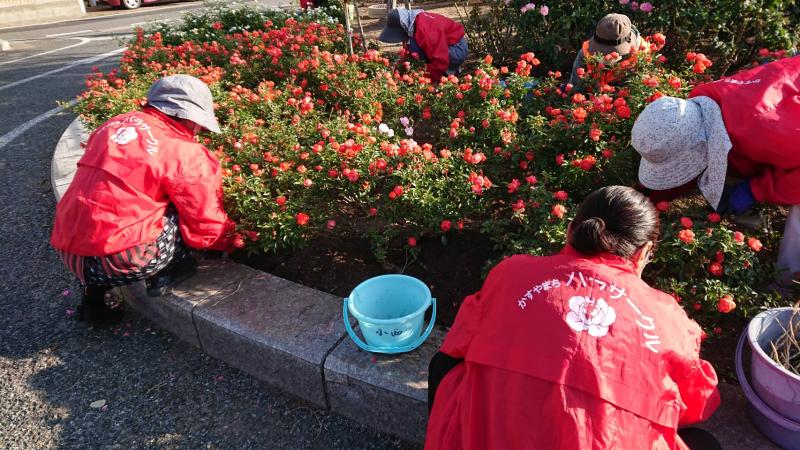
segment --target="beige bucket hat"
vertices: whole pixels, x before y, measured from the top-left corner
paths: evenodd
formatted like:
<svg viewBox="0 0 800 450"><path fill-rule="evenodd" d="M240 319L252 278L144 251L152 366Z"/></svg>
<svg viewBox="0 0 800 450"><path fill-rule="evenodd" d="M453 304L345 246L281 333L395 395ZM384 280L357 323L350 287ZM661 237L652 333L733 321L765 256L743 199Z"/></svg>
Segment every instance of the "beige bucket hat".
<svg viewBox="0 0 800 450"><path fill-rule="evenodd" d="M593 35L589 42L588 52L592 54L598 53L607 54L615 52L622 56L629 54L633 48L638 47L640 38L638 32L628 17L622 14L611 13L605 16L598 21Z"/></svg>
<svg viewBox="0 0 800 450"><path fill-rule="evenodd" d="M699 177L698 187L713 208L717 209L724 188L728 162L727 157L732 145L723 120L720 108L711 98L701 96L687 100L671 97L663 97L649 104L636 119L632 131L632 144L642 158L639 169L639 180L645 187L656 190L665 190L679 187Z"/></svg>

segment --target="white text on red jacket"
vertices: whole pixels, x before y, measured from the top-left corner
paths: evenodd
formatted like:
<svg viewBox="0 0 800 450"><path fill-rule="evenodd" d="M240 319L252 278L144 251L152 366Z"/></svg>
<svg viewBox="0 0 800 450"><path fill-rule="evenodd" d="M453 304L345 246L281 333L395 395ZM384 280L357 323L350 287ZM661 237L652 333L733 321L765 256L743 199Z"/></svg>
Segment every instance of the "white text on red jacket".
<svg viewBox="0 0 800 450"><path fill-rule="evenodd" d="M580 272L571 272L564 283L556 279L547 280L529 289L517 302L519 308L524 310L528 302L533 300L534 295L564 286L585 287L591 287L607 293L609 300L620 300L624 299L629 308L637 315L636 324L640 329L645 340L644 346L654 353L658 353L658 346L661 342L660 337L656 332L655 320L651 317L644 314L637 304L628 296L624 288L618 286L612 282L585 276ZM596 300L585 297L575 297L570 300L570 307L574 306L582 310L589 306L589 313L593 312L592 308L600 307L601 311L607 310L607 324L598 324L607 327L615 320L616 316L614 309L608 306L605 299L601 298ZM596 337L601 337L606 334L600 327L589 329L587 324L590 333ZM568 322L572 328L577 330L577 320L568 318ZM579 314L572 314L577 317L583 317ZM570 313L578 313L577 310Z"/></svg>

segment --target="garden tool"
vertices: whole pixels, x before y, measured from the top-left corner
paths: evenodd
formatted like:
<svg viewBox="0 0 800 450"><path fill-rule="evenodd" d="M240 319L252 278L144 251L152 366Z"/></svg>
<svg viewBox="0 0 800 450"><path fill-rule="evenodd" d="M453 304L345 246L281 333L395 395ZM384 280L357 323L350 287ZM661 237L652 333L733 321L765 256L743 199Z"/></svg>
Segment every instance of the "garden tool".
<svg viewBox="0 0 800 450"><path fill-rule="evenodd" d="M365 51L366 53L367 49L362 22L360 16L360 14L357 3L356 3L354 8L356 17L360 32L361 39L361 43L364 51Z"/></svg>

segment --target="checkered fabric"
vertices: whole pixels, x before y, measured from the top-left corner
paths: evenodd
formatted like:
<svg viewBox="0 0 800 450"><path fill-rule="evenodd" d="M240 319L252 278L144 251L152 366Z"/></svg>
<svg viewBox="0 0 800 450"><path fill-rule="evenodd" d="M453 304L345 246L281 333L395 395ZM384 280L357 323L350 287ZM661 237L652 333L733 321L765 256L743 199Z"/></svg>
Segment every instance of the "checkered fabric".
<svg viewBox="0 0 800 450"><path fill-rule="evenodd" d="M59 252L60 257L69 270L80 279L84 285L120 286L147 278L162 270L173 260L178 261L188 256L188 249L183 242L178 225L178 215L174 208L169 208L163 219L164 229L154 242L145 244L114 254L102 257L80 256Z"/></svg>

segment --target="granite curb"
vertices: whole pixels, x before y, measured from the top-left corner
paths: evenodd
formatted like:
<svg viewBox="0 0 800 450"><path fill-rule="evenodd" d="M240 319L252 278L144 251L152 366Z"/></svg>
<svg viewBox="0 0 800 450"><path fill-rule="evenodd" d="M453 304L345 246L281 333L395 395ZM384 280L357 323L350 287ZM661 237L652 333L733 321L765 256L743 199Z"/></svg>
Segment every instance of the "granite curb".
<svg viewBox="0 0 800 450"><path fill-rule="evenodd" d="M127 304L160 326L210 355L320 407L353 419L373 428L413 442L423 443L427 419L427 386L428 362L440 345L446 331L438 325L429 339L414 352L400 355L381 355L363 352L347 337L343 324L340 298L222 258L214 259L200 258L197 275L173 288L169 294L160 298L147 298L142 282L120 289ZM724 449L772 450L777 449L754 429L746 413L747 406L740 387L732 385L720 385L724 406L702 425L720 440ZM89 133L77 118L64 132L55 149L51 170L51 180L56 200L60 199L73 177Z"/></svg>

